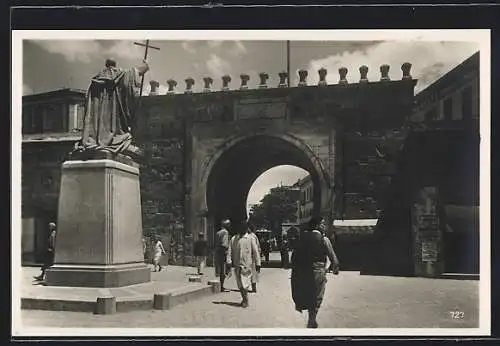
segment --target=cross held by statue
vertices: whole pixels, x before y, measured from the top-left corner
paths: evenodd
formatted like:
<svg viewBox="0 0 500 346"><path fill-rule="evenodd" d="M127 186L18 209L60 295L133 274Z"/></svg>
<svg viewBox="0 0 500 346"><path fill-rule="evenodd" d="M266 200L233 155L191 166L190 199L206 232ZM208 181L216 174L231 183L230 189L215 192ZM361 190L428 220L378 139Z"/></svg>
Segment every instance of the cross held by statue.
<svg viewBox="0 0 500 346"><path fill-rule="evenodd" d="M146 42L144 43L138 42L134 42L134 44L140 46L145 47L144 58L145 62L146 61L148 54L148 49L151 48L157 50L161 50L159 49L161 48L150 45L150 40L146 40ZM144 80L144 76L143 74L140 89L140 94L138 95L142 95L143 86Z"/></svg>
<svg viewBox="0 0 500 346"><path fill-rule="evenodd" d="M146 40L146 42L145 43L135 42L133 43L136 45L145 47L145 51L144 58L145 60L147 57L149 47L150 48L158 50L160 50L160 48L153 46L149 44L150 40Z"/></svg>

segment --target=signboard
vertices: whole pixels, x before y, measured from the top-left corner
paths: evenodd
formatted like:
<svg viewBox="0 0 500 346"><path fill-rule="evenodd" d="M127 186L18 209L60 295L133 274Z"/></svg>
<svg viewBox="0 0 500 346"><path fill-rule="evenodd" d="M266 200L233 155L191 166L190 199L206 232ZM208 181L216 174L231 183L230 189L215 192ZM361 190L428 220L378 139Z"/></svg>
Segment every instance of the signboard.
<svg viewBox="0 0 500 346"><path fill-rule="evenodd" d="M422 258L422 262L436 262L438 259L438 243L433 241L423 241L421 244Z"/></svg>
<svg viewBox="0 0 500 346"><path fill-rule="evenodd" d="M237 120L256 119L261 118L286 118L286 113L287 105L286 100L281 98L275 99L266 99L260 98L258 99L246 99L240 100L236 102L234 107Z"/></svg>
<svg viewBox="0 0 500 346"><path fill-rule="evenodd" d="M419 228L422 230L438 230L439 226L438 218L437 215L433 214L424 214L419 217Z"/></svg>

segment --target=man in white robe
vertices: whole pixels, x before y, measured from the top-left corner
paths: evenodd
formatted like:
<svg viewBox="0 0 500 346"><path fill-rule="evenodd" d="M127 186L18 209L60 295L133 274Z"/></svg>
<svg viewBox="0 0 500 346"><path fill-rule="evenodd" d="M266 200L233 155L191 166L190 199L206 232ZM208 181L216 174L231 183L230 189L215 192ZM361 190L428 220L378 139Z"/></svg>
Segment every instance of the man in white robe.
<svg viewBox="0 0 500 346"><path fill-rule="evenodd" d="M252 281L252 268L255 264L256 271L260 273L261 262L260 257L256 243L248 233L248 228L245 222L245 224L241 226L238 233L231 238L228 250L228 256L227 263L231 265L234 269L236 282L241 294L242 298L241 306L245 308L248 307L248 291L250 290Z"/></svg>

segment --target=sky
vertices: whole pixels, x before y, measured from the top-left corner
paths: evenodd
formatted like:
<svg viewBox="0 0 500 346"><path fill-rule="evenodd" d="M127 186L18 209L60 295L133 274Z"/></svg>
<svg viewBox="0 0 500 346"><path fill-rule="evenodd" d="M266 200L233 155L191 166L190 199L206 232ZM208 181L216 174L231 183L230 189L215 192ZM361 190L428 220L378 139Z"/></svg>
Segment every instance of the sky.
<svg viewBox="0 0 500 346"><path fill-rule="evenodd" d="M359 65L369 66L368 80L378 80L380 76L379 66L386 63L391 66L389 76L393 79L401 79L401 63L412 62L411 76L419 80L414 91L419 92L480 49L476 42L419 41L290 41L290 70L292 74L291 84L296 85L298 81L297 70L308 69L308 83L313 86L319 80L317 71L324 66L328 71L327 82L333 84L338 82L338 68L348 67L347 80L352 83L359 81ZM165 93L167 89L166 81L172 78L178 82L176 91L181 94L185 88L184 80L188 77L195 78L194 93L203 89L203 77L210 76L214 79L213 90L221 90L221 76L228 74L232 76L230 87L235 89L239 87L239 74L245 73L250 75L249 88L256 88L259 81L258 74L266 71L269 75L268 86L278 85L278 73L286 70L286 41L182 41L151 40L151 44L161 49L150 51L148 59L150 70L145 78L144 94L148 94L150 89L149 80L155 80L160 83L159 94ZM144 48L133 44L133 40L23 40L23 95L63 88L87 89L90 78L103 68L106 57L114 57L120 67L130 67L140 62L144 54ZM265 172L256 181L249 192L248 205L256 203L274 186L291 184L308 173L294 166L279 166Z"/></svg>

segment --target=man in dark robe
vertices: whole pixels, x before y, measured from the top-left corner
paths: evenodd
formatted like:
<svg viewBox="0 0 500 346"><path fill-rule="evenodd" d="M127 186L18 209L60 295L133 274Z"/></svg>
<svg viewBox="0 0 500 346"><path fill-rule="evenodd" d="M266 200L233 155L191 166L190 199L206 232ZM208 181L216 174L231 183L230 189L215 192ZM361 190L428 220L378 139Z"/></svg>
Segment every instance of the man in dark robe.
<svg viewBox="0 0 500 346"><path fill-rule="evenodd" d="M135 126L135 114L138 90L141 83L141 77L150 69L145 60L140 66L128 69L117 68L115 60L108 58L104 69L92 79L86 95L85 111L83 121L83 131L81 140L75 145L75 151L100 150L106 150L116 154L127 150L132 141L132 132Z"/></svg>
<svg viewBox="0 0 500 346"><path fill-rule="evenodd" d="M328 257L333 266L333 273L338 275L339 269L339 263L329 239L324 234L325 223L323 219L313 218L310 222L307 230L302 232L300 239L296 242L292 256L292 272L291 281L292 297L294 301L296 310L300 312L304 310L308 310L308 328L317 328L318 326L316 319L317 314L322 302L325 290L326 280L326 261Z"/></svg>

